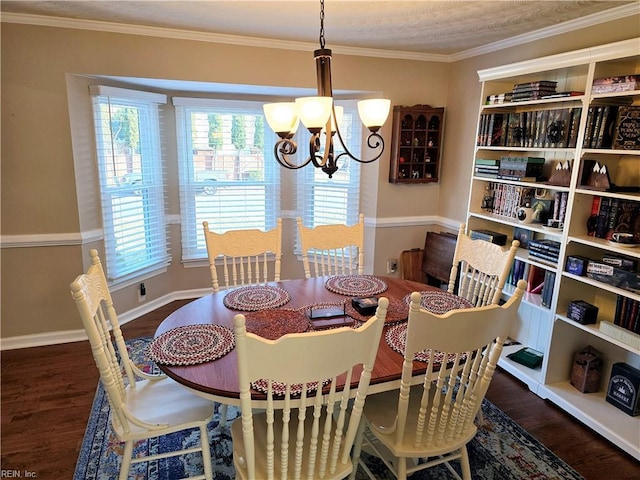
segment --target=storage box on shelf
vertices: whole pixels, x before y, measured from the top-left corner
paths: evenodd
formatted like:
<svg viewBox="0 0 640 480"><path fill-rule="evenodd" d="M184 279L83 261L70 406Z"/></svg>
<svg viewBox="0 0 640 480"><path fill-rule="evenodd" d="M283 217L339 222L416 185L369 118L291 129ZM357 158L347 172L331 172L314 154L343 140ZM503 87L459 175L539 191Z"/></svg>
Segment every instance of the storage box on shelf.
<svg viewBox="0 0 640 480"><path fill-rule="evenodd" d="M526 239L536 252L532 257L528 249L520 248L512 276L532 275L532 291L540 285L540 271L555 278L550 298L530 293L521 306L517 324L510 336L520 344L507 348L500 365L527 384L531 390L552 401L635 457L640 459L640 418L633 418L606 402L605 398L613 364L620 362L640 369L640 343L635 343L635 308L640 309L639 278L633 260L640 264L640 249L610 242L614 231L637 233L640 242L640 215L634 213L640 202L640 55L637 48L639 38L616 43L480 71L483 101L479 113L467 222L469 229L486 229ZM570 384L573 359L587 344L602 353L602 380L597 393L583 393ZM527 223L533 210L521 210L522 223L518 221L518 207L531 190L556 208L548 207L549 218L558 220L562 203L563 220L549 226L542 223ZM544 158L542 175L530 166L510 177L501 174L500 165L503 157ZM541 368L531 369L514 363L504 356L523 347L529 347L542 352L544 359ZM543 258L536 242L545 239L555 241L552 258ZM598 275L588 272L589 261L607 266ZM590 316L583 324L580 320L582 310ZM613 83L625 84L612 87L603 87ZM505 296L512 286L507 282Z"/></svg>

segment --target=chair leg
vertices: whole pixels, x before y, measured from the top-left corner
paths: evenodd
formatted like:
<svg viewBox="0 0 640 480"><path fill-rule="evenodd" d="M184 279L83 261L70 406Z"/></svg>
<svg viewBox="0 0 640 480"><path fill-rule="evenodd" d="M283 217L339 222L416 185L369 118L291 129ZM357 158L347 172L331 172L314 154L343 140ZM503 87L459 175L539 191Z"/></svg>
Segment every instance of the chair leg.
<svg viewBox="0 0 640 480"><path fill-rule="evenodd" d="M407 458L405 457L398 457L397 460L397 480L406 480L407 478Z"/></svg>
<svg viewBox="0 0 640 480"><path fill-rule="evenodd" d="M200 426L200 438L202 450L202 454L205 480L213 480L211 452L209 442L207 426Z"/></svg>
<svg viewBox="0 0 640 480"><path fill-rule="evenodd" d="M461 448L461 457L460 459L462 475L463 480L471 480L470 464L466 445Z"/></svg>
<svg viewBox="0 0 640 480"><path fill-rule="evenodd" d="M119 476L119 480L127 480L132 458L133 450L133 442L134 441L130 440L125 442L124 452L123 453Z"/></svg>
<svg viewBox="0 0 640 480"><path fill-rule="evenodd" d="M220 414L220 418L219 425L222 427L226 426L227 415L227 411L228 407L227 404L220 403L220 408L219 412Z"/></svg>
<svg viewBox="0 0 640 480"><path fill-rule="evenodd" d="M352 459L353 469L350 475L349 480L355 480L360 461L360 457L362 448L362 444L364 437L364 431L366 427L366 420L362 417L361 417L357 432L355 438L353 446Z"/></svg>
<svg viewBox="0 0 640 480"><path fill-rule="evenodd" d="M476 417L477 421L477 425L480 426L484 425L484 416L482 410L480 410L482 409L478 410Z"/></svg>

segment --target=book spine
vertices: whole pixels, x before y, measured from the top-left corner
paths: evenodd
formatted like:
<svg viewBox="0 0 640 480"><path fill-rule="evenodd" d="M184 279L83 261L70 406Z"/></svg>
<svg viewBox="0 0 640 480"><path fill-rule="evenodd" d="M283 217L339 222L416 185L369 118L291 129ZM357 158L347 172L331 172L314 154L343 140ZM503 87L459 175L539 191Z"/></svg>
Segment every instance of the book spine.
<svg viewBox="0 0 640 480"><path fill-rule="evenodd" d="M581 107L575 107L571 109L571 124L569 129L569 133L567 143L567 148L575 148L577 143L578 132L582 109Z"/></svg>
<svg viewBox="0 0 640 480"><path fill-rule="evenodd" d="M598 238L604 238L606 234L606 231L611 200L610 198L602 198L600 204L600 210L598 214L598 218L596 227L595 236Z"/></svg>
<svg viewBox="0 0 640 480"><path fill-rule="evenodd" d="M621 321L622 312L622 308L624 300L627 297L623 297L622 295L617 295L616 302L616 306L614 318L614 324L619 326Z"/></svg>
<svg viewBox="0 0 640 480"><path fill-rule="evenodd" d="M601 201L601 197L597 196L594 196L592 200L592 204L590 216L596 218L596 223L599 212ZM591 236L595 236L595 235L597 228L597 224L595 224L593 230L588 230L588 235Z"/></svg>
<svg viewBox="0 0 640 480"><path fill-rule="evenodd" d="M558 260L558 257L549 255L539 252L530 250L529 252L529 256L538 259L544 260L553 264L556 264Z"/></svg>
<svg viewBox="0 0 640 480"><path fill-rule="evenodd" d="M605 236L606 239L610 240L615 230L616 226L618 222L619 210L619 204L620 202L618 198L612 198L611 200L607 222L607 226Z"/></svg>
<svg viewBox="0 0 640 480"><path fill-rule="evenodd" d="M566 213L568 201L568 192L561 192L560 203L559 211L558 216L558 221L563 224L566 216Z"/></svg>

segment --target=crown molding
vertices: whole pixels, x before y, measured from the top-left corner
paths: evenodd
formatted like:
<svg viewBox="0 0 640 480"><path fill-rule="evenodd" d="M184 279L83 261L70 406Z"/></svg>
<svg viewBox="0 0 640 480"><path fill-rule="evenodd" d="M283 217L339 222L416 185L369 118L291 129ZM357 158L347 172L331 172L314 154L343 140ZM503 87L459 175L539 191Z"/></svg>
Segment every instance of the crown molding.
<svg viewBox="0 0 640 480"><path fill-rule="evenodd" d="M167 38L254 47L304 51L311 51L317 48L317 45L305 42L299 42L184 30L159 27L153 27L119 23L77 19L28 14L19 14L6 12L0 18L1 22L87 30L136 35L153 36ZM450 63L520 45L537 40L638 14L638 2L621 6L556 25L463 51L451 54L437 54L331 45L332 51L339 54L394 59Z"/></svg>
<svg viewBox="0 0 640 480"><path fill-rule="evenodd" d="M160 27L154 27L110 22L76 19L70 18L28 14L2 13L1 22L87 30L115 33L148 36L244 46L290 50L310 52L317 49L317 45L310 43L213 33L193 31ZM335 45L331 45L331 50L335 53L347 55L422 61L449 62L449 55L365 48Z"/></svg>
<svg viewBox="0 0 640 480"><path fill-rule="evenodd" d="M505 40L491 43L483 46L453 54L449 56L449 61L453 62L517 46L534 41L561 34L632 16L639 14L638 3L633 3L572 20L524 34L518 35Z"/></svg>

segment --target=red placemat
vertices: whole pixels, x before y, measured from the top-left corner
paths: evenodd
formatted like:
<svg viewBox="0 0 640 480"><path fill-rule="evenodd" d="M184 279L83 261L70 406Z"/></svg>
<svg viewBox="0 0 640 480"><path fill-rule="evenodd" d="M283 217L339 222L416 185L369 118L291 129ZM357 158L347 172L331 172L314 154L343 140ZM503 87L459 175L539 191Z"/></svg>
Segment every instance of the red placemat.
<svg viewBox="0 0 640 480"><path fill-rule="evenodd" d="M408 325L408 323L403 323L390 327L385 334L385 339L387 343L393 350L402 355L404 355ZM415 353L414 360L415 360L427 363L432 353L432 349L427 349ZM436 350L435 357L435 363L442 364L444 357L444 353ZM448 354L447 363L455 361L456 354ZM460 359L466 358L466 354L462 354Z"/></svg>
<svg viewBox="0 0 640 480"><path fill-rule="evenodd" d="M311 327L309 319L304 313L298 310L284 309L271 309L254 312L250 312L245 315L245 323L247 331L255 334L267 339L274 340L288 333L299 333L308 331Z"/></svg>
<svg viewBox="0 0 640 480"><path fill-rule="evenodd" d="M473 305L467 300L447 292L441 291L420 291L421 299L420 304L422 308L436 314L443 314L454 309L460 309L473 307ZM409 305L411 300L411 295L410 294L404 297L404 301L406 305Z"/></svg>
<svg viewBox="0 0 640 480"><path fill-rule="evenodd" d="M388 287L386 283L374 276L362 275L340 275L331 277L326 281L325 286L329 291L343 295L350 296L369 296L378 294L384 292Z"/></svg>
<svg viewBox="0 0 640 480"><path fill-rule="evenodd" d="M228 308L243 311L256 311L264 309L275 308L279 307L287 303L291 300L290 294L285 290L279 287L264 285L252 285L238 288L227 293L223 299L223 303Z"/></svg>
<svg viewBox="0 0 640 480"><path fill-rule="evenodd" d="M235 337L233 332L230 328L219 325L201 324L174 328L153 339L147 348L147 354L156 363L168 365L192 365L215 360L225 355L235 347Z"/></svg>

